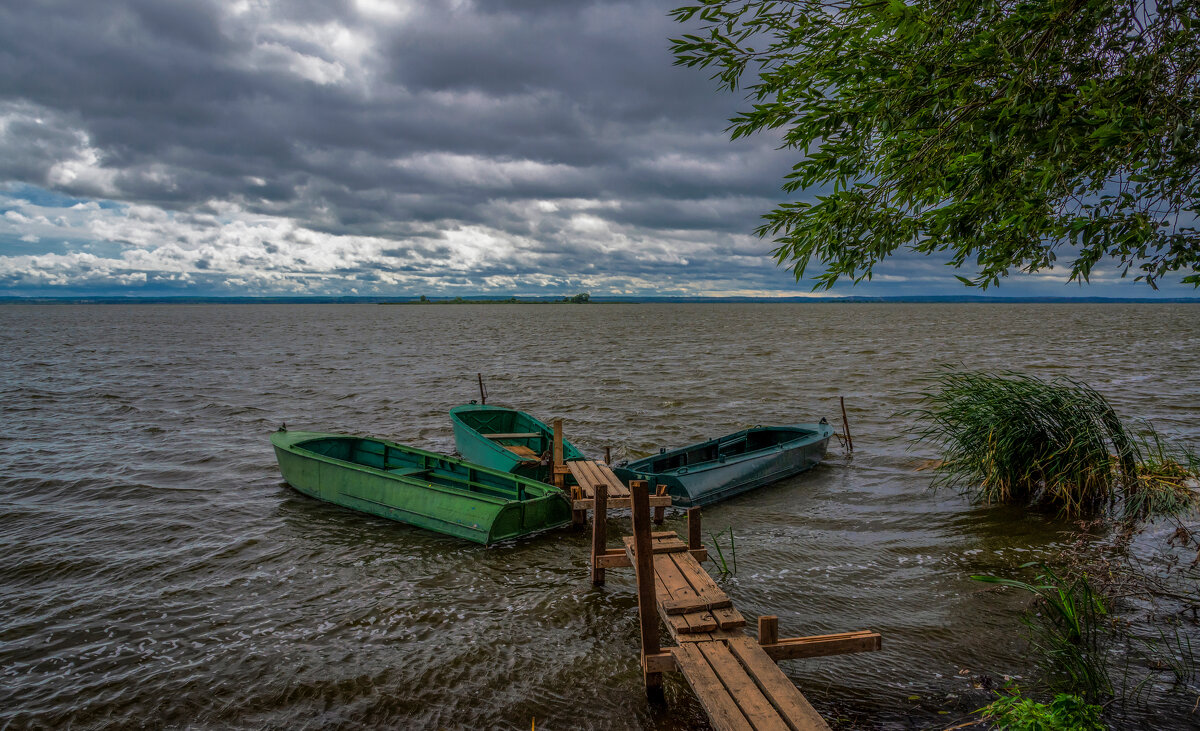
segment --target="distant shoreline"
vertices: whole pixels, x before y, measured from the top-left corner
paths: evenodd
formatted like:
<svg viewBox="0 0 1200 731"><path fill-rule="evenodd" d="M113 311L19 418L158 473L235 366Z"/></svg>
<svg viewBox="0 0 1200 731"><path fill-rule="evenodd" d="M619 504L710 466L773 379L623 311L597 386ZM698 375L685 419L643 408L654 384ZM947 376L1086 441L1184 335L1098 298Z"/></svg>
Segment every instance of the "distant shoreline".
<svg viewBox="0 0 1200 731"><path fill-rule="evenodd" d="M118 296L28 297L0 296L0 304L313 304L444 305L518 305L541 304L586 305L607 304L725 304L744 303L767 304L791 304L956 303L1013 304L1023 303L1064 304L1110 303L1115 304L1200 304L1200 297L1144 298L1082 297L927 296L765 297L613 297L598 295L585 302L564 301L562 296L538 297L510 297L502 299L486 296L420 300L391 297L213 297L191 296Z"/></svg>

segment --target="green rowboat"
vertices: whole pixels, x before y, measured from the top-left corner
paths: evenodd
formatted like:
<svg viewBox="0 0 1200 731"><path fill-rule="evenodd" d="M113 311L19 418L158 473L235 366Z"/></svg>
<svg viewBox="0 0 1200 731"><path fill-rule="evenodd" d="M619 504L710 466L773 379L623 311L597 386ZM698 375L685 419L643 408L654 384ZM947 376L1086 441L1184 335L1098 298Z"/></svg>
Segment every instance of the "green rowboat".
<svg viewBox="0 0 1200 731"><path fill-rule="evenodd" d="M560 490L533 480L383 440L335 434L280 430L270 436L282 475L291 486L304 494L349 508L483 544L530 534L567 524L571 517L571 505Z"/></svg>
<svg viewBox="0 0 1200 731"><path fill-rule="evenodd" d="M454 407L450 412L456 447L464 459L501 471L517 473L549 482L549 456L553 435L551 427L525 412L498 406L490 406L471 403ZM587 458L581 451L564 439L563 444L564 460Z"/></svg>

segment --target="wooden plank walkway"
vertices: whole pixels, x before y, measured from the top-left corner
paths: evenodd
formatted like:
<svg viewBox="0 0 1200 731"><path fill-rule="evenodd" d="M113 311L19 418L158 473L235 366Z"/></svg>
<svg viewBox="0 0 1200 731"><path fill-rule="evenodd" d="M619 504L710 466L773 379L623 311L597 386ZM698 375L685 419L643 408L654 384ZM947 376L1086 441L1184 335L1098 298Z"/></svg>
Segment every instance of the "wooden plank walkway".
<svg viewBox="0 0 1200 731"><path fill-rule="evenodd" d="M586 523L587 512L595 510L597 488L601 486L607 491L606 511L631 508L629 489L605 462L587 459L564 460L563 435L563 419L557 418L552 421L551 453L552 457L552 478L555 485L570 492L572 500L573 524L580 525ZM654 523L662 524L665 514L665 508L671 506L671 497L667 495L664 487L658 494L649 497L649 505L654 508Z"/></svg>
<svg viewBox="0 0 1200 731"><path fill-rule="evenodd" d="M777 617L760 616L757 642L744 633L745 620L722 589L699 564L708 556L700 541L700 509L688 509L688 538L686 542L670 531L651 531L649 495L645 481L630 482L634 535L623 538L624 550L608 550L603 539L607 527L600 511L595 514L592 558L594 583L603 584L605 567L634 566L637 576L644 679L649 694L660 696L663 671L680 671L716 729L803 731L828 730L827 724L775 663L779 660L832 655L881 649L881 635L868 631L779 640ZM677 645L660 651L657 620L663 621ZM605 485L596 494L597 506L603 506L607 498Z"/></svg>

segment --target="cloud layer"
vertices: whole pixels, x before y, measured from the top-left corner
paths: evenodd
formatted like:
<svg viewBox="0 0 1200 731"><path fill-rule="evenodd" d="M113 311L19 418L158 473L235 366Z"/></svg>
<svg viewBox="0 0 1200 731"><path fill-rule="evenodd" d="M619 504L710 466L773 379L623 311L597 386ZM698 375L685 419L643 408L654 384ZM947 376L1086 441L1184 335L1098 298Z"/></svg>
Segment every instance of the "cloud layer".
<svg viewBox="0 0 1200 731"><path fill-rule="evenodd" d="M769 244L750 235L760 216L782 198L778 188L791 160L769 137L731 142L722 132L740 99L717 93L704 73L672 67L667 39L681 31L666 17L671 2L300 0L60 1L0 5L0 293L173 292L200 294L396 294L474 292L541 293L569 292L674 294L801 293L809 289L769 261ZM961 290L944 266L924 259L898 259L866 294ZM1024 278L1017 288L1041 289L1056 278Z"/></svg>

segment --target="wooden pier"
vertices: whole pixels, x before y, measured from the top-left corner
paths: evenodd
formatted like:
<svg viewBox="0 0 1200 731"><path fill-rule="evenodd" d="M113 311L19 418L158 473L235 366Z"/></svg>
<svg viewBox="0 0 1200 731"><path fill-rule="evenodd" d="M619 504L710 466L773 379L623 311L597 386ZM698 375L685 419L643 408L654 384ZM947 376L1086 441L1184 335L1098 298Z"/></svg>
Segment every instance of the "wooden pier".
<svg viewBox="0 0 1200 731"><path fill-rule="evenodd" d="M625 537L623 550L606 548L608 483L595 483L592 554L592 582L603 585L607 568L634 566L636 572L642 647L641 663L648 695L661 698L662 672L680 671L717 729L804 731L829 727L776 664L779 660L818 657L881 649L881 635L868 631L819 636L779 639L777 617L759 617L757 642L744 633L745 620L726 595L700 564L708 555L700 540L700 515L698 507L687 510L688 534L686 542L671 531L651 531L650 495L646 482L632 481L627 489L633 516L633 535ZM660 648L658 626L660 617L677 646Z"/></svg>
<svg viewBox="0 0 1200 731"><path fill-rule="evenodd" d="M587 512L595 510L597 489L604 489L607 495L606 510L627 509L631 507L630 491L605 462L594 460L580 459L564 460L563 439L563 419L557 418L552 421L552 477L555 485L570 492L572 501L573 523L579 525L585 524ZM657 494L649 497L649 505L654 508L653 520L657 525L664 521L665 508L671 506L671 497L665 493L665 487Z"/></svg>

